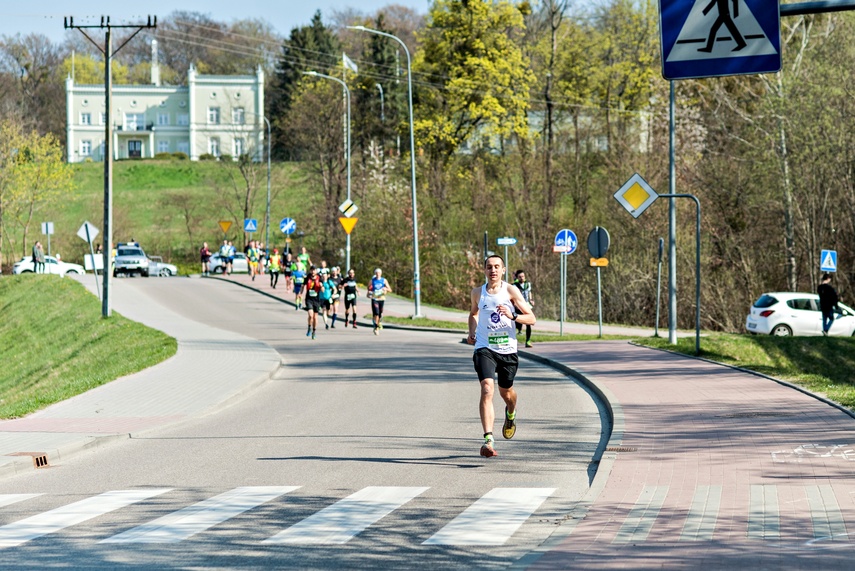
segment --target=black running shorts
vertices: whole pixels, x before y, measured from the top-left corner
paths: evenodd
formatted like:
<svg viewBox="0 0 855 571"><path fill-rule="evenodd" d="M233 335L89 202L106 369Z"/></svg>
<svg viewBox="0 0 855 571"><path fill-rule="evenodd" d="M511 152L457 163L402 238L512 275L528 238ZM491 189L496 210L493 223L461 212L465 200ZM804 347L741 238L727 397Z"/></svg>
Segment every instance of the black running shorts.
<svg viewBox="0 0 855 571"><path fill-rule="evenodd" d="M307 311L312 311L316 313L320 313L320 299L317 297L308 297L305 302L305 307L303 308Z"/></svg>
<svg viewBox="0 0 855 571"><path fill-rule="evenodd" d="M356 299L356 294L346 294L345 297L344 306L346 310L352 307L356 308L357 297ZM350 296L351 295L354 297L350 298Z"/></svg>
<svg viewBox="0 0 855 571"><path fill-rule="evenodd" d="M383 310L384 306L384 300L372 300L372 314L375 316L382 317Z"/></svg>
<svg viewBox="0 0 855 571"><path fill-rule="evenodd" d="M478 375L479 381L488 378L497 379L499 387L507 389L513 387L514 380L518 367L518 353L506 354L500 354L495 352L488 348L484 347L476 349L473 355L473 361L475 369Z"/></svg>

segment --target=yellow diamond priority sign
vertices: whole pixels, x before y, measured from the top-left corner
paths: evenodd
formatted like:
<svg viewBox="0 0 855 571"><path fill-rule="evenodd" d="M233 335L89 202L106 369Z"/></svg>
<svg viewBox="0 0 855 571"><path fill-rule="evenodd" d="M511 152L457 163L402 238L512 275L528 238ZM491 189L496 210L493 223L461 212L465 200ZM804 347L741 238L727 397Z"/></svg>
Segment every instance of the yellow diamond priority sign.
<svg viewBox="0 0 855 571"><path fill-rule="evenodd" d="M634 218L638 218L659 196L653 189L640 175L636 173L615 193L614 197Z"/></svg>

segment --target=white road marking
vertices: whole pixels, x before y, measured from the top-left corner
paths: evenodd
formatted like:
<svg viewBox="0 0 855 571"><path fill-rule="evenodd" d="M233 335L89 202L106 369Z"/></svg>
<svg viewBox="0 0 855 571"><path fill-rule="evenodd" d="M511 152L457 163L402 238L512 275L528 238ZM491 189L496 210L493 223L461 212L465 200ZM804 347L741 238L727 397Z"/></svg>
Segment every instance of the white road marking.
<svg viewBox="0 0 855 571"><path fill-rule="evenodd" d="M716 525L721 500L722 486L718 485L711 486L701 485L696 488L692 503L680 538L681 541L711 541Z"/></svg>
<svg viewBox="0 0 855 571"><path fill-rule="evenodd" d="M645 486L641 492L638 499L625 520L612 542L614 544L624 544L632 542L645 541L660 511L668 492L669 486Z"/></svg>
<svg viewBox="0 0 855 571"><path fill-rule="evenodd" d="M555 488L495 488L486 494L426 541L422 545L503 545L548 497L555 492Z"/></svg>
<svg viewBox="0 0 855 571"><path fill-rule="evenodd" d="M832 485L807 485L805 489L809 504L815 539L841 540L848 541L848 535L842 514L833 491Z"/></svg>
<svg viewBox="0 0 855 571"><path fill-rule="evenodd" d="M39 537L52 533L127 506L170 491L165 487L155 489L123 490L106 492L97 496L92 497L0 527L0 549L17 546Z"/></svg>
<svg viewBox="0 0 855 571"><path fill-rule="evenodd" d="M41 494L0 494L0 507L3 507L22 501L40 496Z"/></svg>
<svg viewBox="0 0 855 571"><path fill-rule="evenodd" d="M327 507L289 528L261 542L267 544L332 545L345 543L374 523L430 488L424 487L368 487Z"/></svg>
<svg viewBox="0 0 855 571"><path fill-rule="evenodd" d="M258 487L240 487L200 502L124 532L102 540L101 543L177 543L279 496L297 490L299 486L262 486Z"/></svg>
<svg viewBox="0 0 855 571"><path fill-rule="evenodd" d="M780 512L776 485L750 485L750 507L748 525L748 539L780 539Z"/></svg>

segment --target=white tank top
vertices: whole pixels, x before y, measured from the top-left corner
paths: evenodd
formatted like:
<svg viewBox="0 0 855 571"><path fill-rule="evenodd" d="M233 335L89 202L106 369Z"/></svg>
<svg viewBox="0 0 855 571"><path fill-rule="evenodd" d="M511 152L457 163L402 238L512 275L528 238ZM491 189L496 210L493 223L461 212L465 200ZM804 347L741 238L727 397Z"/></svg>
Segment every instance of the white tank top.
<svg viewBox="0 0 855 571"><path fill-rule="evenodd" d="M488 348L500 354L512 354L517 352L517 344L515 323L510 319L498 313L497 308L501 305L507 306L512 312L516 311L511 300L508 290L509 285L502 280L498 293L492 294L488 293L486 284L482 286L479 302L478 324L476 330L475 349L482 348Z"/></svg>

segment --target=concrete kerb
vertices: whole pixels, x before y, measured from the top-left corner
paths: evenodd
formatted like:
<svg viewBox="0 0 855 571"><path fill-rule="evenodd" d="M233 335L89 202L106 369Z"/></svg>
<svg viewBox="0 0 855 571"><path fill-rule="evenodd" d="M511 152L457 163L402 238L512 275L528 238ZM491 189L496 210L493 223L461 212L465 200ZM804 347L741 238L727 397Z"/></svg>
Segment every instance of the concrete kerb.
<svg viewBox="0 0 855 571"><path fill-rule="evenodd" d="M579 502L568 512L562 521L543 543L513 563L510 568L516 570L525 569L533 565L544 555L556 547L570 535L577 525L581 522L604 488L617 456L617 452L610 452L609 449L619 446L622 442L625 426L624 414L620 403L610 390L593 376L554 360L534 353L520 351L519 355L530 360L546 365L572 378L596 396L604 405L608 414L611 429L607 438L602 439L591 461L599 460L597 469L590 487Z"/></svg>
<svg viewBox="0 0 855 571"><path fill-rule="evenodd" d="M629 343L636 346L669 353L702 361L708 363L726 367L734 370L763 378L795 390L822 402L835 408L855 419L855 411L850 409L819 394L813 392L805 388L787 381L755 371L698 356L685 354L665 348L651 347L630 341Z"/></svg>

